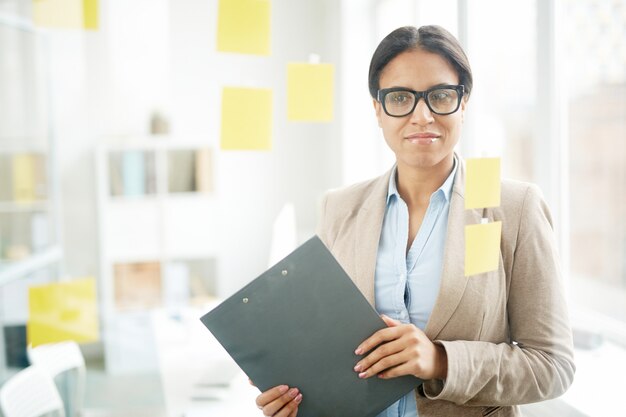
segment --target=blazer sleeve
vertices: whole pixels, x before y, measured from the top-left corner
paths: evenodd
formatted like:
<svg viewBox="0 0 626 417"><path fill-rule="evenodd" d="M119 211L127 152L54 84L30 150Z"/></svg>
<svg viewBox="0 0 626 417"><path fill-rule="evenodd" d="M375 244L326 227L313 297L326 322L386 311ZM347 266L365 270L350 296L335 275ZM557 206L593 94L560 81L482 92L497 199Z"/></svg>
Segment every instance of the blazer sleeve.
<svg viewBox="0 0 626 417"><path fill-rule="evenodd" d="M446 400L461 405L511 405L535 402L560 396L571 385L575 372L572 337L565 297L549 210L536 187L530 186L524 195L512 262L507 309L511 343L494 343L479 341L435 341L444 346L448 359L448 373L445 381L426 381L420 390L422 395L434 400Z"/></svg>

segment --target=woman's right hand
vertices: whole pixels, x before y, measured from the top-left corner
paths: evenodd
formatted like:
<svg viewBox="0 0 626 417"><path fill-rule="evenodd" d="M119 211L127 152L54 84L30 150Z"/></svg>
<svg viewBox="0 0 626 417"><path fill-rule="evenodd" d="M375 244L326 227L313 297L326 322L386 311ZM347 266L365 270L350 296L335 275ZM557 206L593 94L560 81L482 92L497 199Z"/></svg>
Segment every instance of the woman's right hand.
<svg viewBox="0 0 626 417"><path fill-rule="evenodd" d="M258 408L262 410L263 414L268 417L296 417L298 410L298 406L302 400L302 395L296 387L290 388L286 385L279 385L260 394L256 399L256 404Z"/></svg>

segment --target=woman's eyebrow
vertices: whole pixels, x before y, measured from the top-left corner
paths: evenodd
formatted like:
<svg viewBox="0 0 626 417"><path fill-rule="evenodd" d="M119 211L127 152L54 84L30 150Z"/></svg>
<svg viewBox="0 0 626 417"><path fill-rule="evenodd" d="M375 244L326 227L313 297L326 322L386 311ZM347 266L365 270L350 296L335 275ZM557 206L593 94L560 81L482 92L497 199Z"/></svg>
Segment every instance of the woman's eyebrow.
<svg viewBox="0 0 626 417"><path fill-rule="evenodd" d="M425 91L433 88L451 85L457 85L456 83L450 82L442 82L433 85L424 90L414 90L411 88L401 85L392 85L394 86L383 88L385 89L396 88L405 89L411 91Z"/></svg>

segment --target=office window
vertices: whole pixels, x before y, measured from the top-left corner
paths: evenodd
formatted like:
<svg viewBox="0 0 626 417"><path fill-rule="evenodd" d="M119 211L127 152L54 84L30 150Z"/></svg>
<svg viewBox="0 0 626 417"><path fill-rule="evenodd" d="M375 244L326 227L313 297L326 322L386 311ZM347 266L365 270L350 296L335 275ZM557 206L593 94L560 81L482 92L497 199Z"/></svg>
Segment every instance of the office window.
<svg viewBox="0 0 626 417"><path fill-rule="evenodd" d="M484 0L478 4L468 1L466 51L469 57L474 77L474 88L469 102L466 126L461 146L465 157L488 156L500 156L503 160L503 176L537 183L533 159L536 119L536 8L534 2L503 2L496 0Z"/></svg>
<svg viewBox="0 0 626 417"><path fill-rule="evenodd" d="M601 314L605 323L621 323L622 329L626 329L626 45L626 6L623 1L591 0L563 0L561 4L563 15L562 25L567 79L568 136L569 150L570 237L571 252L570 263L572 296L575 307Z"/></svg>

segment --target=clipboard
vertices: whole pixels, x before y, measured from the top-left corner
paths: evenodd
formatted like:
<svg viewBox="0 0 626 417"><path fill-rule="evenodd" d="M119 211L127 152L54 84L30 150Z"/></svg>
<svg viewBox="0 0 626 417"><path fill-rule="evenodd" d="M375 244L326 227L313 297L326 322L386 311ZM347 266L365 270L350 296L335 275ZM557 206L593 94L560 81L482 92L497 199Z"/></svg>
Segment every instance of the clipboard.
<svg viewBox="0 0 626 417"><path fill-rule="evenodd" d="M378 330L385 328L385 324L320 239L315 235L285 258L202 317L201 321L212 333L241 368L261 391L283 384L299 388L303 395L298 413L298 417L373 417L423 382L418 378L407 376L385 380L374 377L360 380L353 368L361 357L353 352L359 344Z"/></svg>

